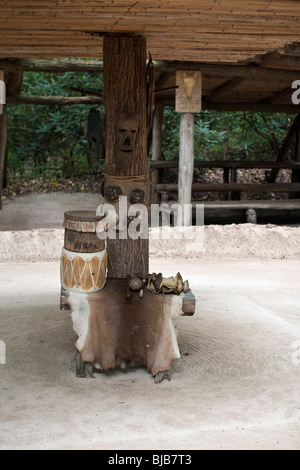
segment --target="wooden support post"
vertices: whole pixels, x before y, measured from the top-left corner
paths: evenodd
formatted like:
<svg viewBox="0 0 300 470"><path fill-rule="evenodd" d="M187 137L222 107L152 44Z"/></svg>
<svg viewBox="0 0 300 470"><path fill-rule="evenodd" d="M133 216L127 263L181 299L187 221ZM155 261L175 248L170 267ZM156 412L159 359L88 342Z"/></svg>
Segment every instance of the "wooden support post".
<svg viewBox="0 0 300 470"><path fill-rule="evenodd" d="M224 168L223 171L223 182L224 184L228 184L229 182L229 175L230 169L228 168ZM230 193L228 192L229 193L224 193L224 198L225 200L229 200L230 198Z"/></svg>
<svg viewBox="0 0 300 470"><path fill-rule="evenodd" d="M194 162L194 113L181 113L180 136L179 168L178 183L178 200L181 205L191 203L191 191L193 178Z"/></svg>
<svg viewBox="0 0 300 470"><path fill-rule="evenodd" d="M230 183L237 183L237 169L233 169L233 167L230 171ZM230 192L231 196L228 198L232 200L236 200L240 199L239 193L237 192Z"/></svg>
<svg viewBox="0 0 300 470"><path fill-rule="evenodd" d="M201 110L202 76L200 71L184 71L178 70L176 73L176 84L178 87L176 90L176 111L181 112L180 137L179 165L178 186L178 200L181 205L191 203L192 195L192 187L194 164L194 113L202 111ZM188 223L186 219L184 223ZM191 220L188 222L192 224Z"/></svg>
<svg viewBox="0 0 300 470"><path fill-rule="evenodd" d="M2 113L0 116L0 209L2 209L3 184L4 169L5 163L6 140L7 139L6 132L7 134L6 127L6 107L4 104L2 108ZM4 81L4 72L0 70L0 80Z"/></svg>
<svg viewBox="0 0 300 470"><path fill-rule="evenodd" d="M105 36L103 47L104 75L104 99L106 118L106 145L105 184L104 195L110 203L108 196L111 192L112 186L119 187L122 195L130 199L132 192L135 188L144 192L145 197L140 200L147 208L148 200L148 187L147 135L146 60L146 40L143 36L117 35L111 35ZM119 278L124 278L128 275L132 276L136 273L149 273L149 240L140 238L132 239L127 235L127 239L121 239L117 230L116 239L107 239L108 263L108 277Z"/></svg>
<svg viewBox="0 0 300 470"><path fill-rule="evenodd" d="M163 103L156 103L155 105L153 117L153 131L152 142L152 161L157 161L162 160L162 126L164 107ZM155 191L155 185L159 183L159 169L153 169L152 174L152 186L151 195L152 203L160 203L159 198L160 199L158 195Z"/></svg>

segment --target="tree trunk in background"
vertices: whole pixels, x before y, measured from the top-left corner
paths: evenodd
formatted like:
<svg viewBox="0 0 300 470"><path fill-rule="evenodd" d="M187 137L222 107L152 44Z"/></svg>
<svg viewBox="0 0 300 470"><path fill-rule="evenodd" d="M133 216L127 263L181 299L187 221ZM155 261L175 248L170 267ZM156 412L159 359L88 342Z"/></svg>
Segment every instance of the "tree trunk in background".
<svg viewBox="0 0 300 470"><path fill-rule="evenodd" d="M296 122L296 126L295 135L296 133L295 140L295 160L296 162L300 162L300 114L298 114L295 120ZM293 169L292 172L291 182L294 183L299 183L300 181L300 170L297 170ZM300 197L299 193L290 193L289 198L293 199L297 199Z"/></svg>
<svg viewBox="0 0 300 470"><path fill-rule="evenodd" d="M153 117L153 126L152 149L152 160L157 161L162 160L162 123L163 119L164 105L160 103L156 103L155 105ZM152 174L152 203L159 203L159 197L157 193L155 193L155 185L159 183L159 169L153 169Z"/></svg>

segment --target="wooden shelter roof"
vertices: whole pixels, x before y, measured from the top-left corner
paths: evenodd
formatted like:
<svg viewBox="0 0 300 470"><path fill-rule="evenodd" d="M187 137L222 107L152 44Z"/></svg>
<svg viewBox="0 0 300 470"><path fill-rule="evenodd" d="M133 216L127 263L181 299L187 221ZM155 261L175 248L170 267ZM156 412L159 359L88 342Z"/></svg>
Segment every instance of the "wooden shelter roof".
<svg viewBox="0 0 300 470"><path fill-rule="evenodd" d="M203 75L203 109L241 109L279 111L294 113L299 112L299 107L291 103L291 83L300 78L300 2L296 0L174 0L167 1L148 0L27 0L0 0L1 27L0 34L0 68L13 74L13 69L21 71L31 69L30 59L73 58L102 58L103 36L113 33L131 33L144 35L147 40L147 46L156 66L156 88L172 87L175 83L175 70L181 68L201 70ZM168 104L174 104L174 91L156 95L156 99ZM10 94L10 85L14 89L18 77L14 74L14 78L8 86L8 99ZM90 67L97 71L97 63ZM16 95L12 88L11 96Z"/></svg>
<svg viewBox="0 0 300 470"><path fill-rule="evenodd" d="M1 0L0 7L1 16L0 57L102 57L102 36L107 33L130 32L146 36L148 46L154 60L168 60L218 62L234 62L247 59L284 46L300 39L300 2L296 0L213 0L136 0L26 0Z"/></svg>

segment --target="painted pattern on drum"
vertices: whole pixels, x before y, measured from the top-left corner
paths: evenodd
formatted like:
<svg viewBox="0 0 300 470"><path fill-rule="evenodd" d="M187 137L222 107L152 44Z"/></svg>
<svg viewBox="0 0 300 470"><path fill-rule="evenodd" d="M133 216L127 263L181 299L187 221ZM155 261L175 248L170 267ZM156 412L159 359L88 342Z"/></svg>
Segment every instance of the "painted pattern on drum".
<svg viewBox="0 0 300 470"><path fill-rule="evenodd" d="M100 256L95 256L95 254L91 254L92 258L86 257L86 254L83 256L76 253L74 257L64 252L63 253L61 259L61 280L62 286L69 290L89 292L90 291L96 291L102 289L104 286L106 281L107 263L107 254L106 251Z"/></svg>

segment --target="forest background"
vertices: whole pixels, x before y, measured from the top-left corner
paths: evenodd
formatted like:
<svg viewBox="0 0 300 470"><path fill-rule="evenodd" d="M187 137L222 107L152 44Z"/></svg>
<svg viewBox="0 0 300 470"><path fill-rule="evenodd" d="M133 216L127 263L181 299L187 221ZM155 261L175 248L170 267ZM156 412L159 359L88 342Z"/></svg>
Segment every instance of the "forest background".
<svg viewBox="0 0 300 470"><path fill-rule="evenodd" d="M48 106L21 104L7 105L7 130L8 134L7 147L7 165L4 198L33 191L46 192L64 189L78 191L97 190L98 179L95 175L100 174L104 164L104 158L97 158L89 142L87 124L90 110L95 109L95 105ZM203 111L195 115L194 154L196 160L275 160L294 117L290 115L277 113L231 112ZM73 89L83 89L101 94L103 87L102 77L99 73L69 72L61 74L37 72L24 72L21 93L25 95L40 95L81 96ZM165 106L164 110L162 136L162 157L166 160L179 160L179 140L180 114L170 107ZM105 141L105 107L100 105L96 107L101 119L103 141ZM151 144L148 151L151 160Z"/></svg>

